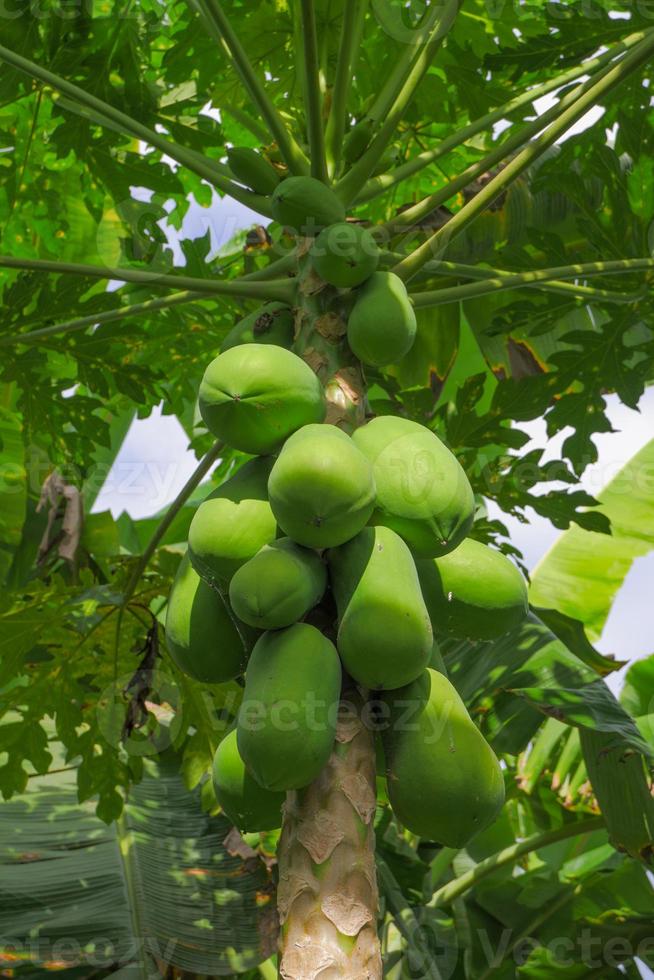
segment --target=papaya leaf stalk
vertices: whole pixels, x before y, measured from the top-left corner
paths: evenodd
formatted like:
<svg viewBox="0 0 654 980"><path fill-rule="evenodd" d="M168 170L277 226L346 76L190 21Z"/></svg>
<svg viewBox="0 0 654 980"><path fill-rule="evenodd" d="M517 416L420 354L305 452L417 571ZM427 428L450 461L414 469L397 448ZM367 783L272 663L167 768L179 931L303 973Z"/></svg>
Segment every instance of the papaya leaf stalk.
<svg viewBox="0 0 654 980"><path fill-rule="evenodd" d="M314 0L300 0L301 5L303 46L305 67L304 76L304 94L308 134L309 138L312 176L327 183L328 179L327 165L325 153L325 141L322 116L322 97L320 87L320 73Z"/></svg>
<svg viewBox="0 0 654 980"><path fill-rule="evenodd" d="M225 13L219 0L189 0L190 5L202 15L212 34L219 42L230 59L253 103L257 106L269 128L291 173L302 175L309 174L309 163L302 149L287 128L280 115L255 72L246 52Z"/></svg>
<svg viewBox="0 0 654 980"><path fill-rule="evenodd" d="M325 133L325 147L328 171L330 178L335 175L341 160L342 147L347 121L347 105L349 92L368 7L368 0L349 0L344 9L339 50L330 110Z"/></svg>
<svg viewBox="0 0 654 980"><path fill-rule="evenodd" d="M407 282L431 259L440 255L454 239L466 229L516 179L595 105L642 66L650 57L654 48L654 35L650 35L633 49L567 109L529 146L522 151L474 197L439 230L394 268L395 273Z"/></svg>
<svg viewBox="0 0 654 980"><path fill-rule="evenodd" d="M522 283L510 288L520 288L525 287L570 296L581 301L599 301L621 303L634 302L643 297L645 287L637 291L623 292L555 280ZM434 276L454 276L466 279L487 281L498 280L498 285L493 289L500 289L499 281L520 274L512 271L486 267L480 267L443 260L437 260L424 266L422 273L415 277L414 282L422 281L423 276L430 278ZM402 255L399 253L387 252L389 265L402 259ZM409 295L415 297L418 293L418 289ZM433 290L434 295L440 294L441 290ZM425 305L442 305L438 303Z"/></svg>
<svg viewBox="0 0 654 980"><path fill-rule="evenodd" d="M187 290L159 298L125 306L112 310L91 314L41 328L0 338L0 346L12 346L18 344L40 343L54 336L80 331L94 326L138 316L142 313L149 313L209 298L205 292ZM285 256L263 268L242 277L242 281L253 282L270 278L270 274L288 272L296 262L294 255ZM21 324L18 326L27 326L30 324Z"/></svg>
<svg viewBox="0 0 654 980"><path fill-rule="evenodd" d="M396 129L433 61L458 14L462 0L447 0L443 8L438 8L441 14L430 34L428 42L420 49L413 62L410 71L397 96L386 114L381 127L368 148L361 157L335 186L336 192L346 204L353 203L359 192L371 175L387 147Z"/></svg>
<svg viewBox="0 0 654 980"><path fill-rule="evenodd" d="M39 343L52 337L80 331L93 326L137 316L143 313L149 314L158 310L170 308L192 302L199 299L207 299L206 294L189 291L185 291L164 297L93 314L23 333L18 333L8 336L0 337L0 346L27 345Z"/></svg>
<svg viewBox="0 0 654 980"><path fill-rule="evenodd" d="M80 87L0 44L0 58L20 71L69 97L72 101L88 110L99 125L107 124L125 134L145 141L170 157L220 190L261 214L270 215L269 205L266 198L247 191L229 178L227 168L213 162L165 137L100 99L86 92Z"/></svg>
<svg viewBox="0 0 654 980"><path fill-rule="evenodd" d="M441 12L437 3L426 11L420 23L415 29L405 28L400 14L396 22L397 13L381 4L376 4L374 12L386 32L393 37L397 28L402 49L394 63L391 71L367 114L376 121L383 121L389 113L402 91L404 85L420 53L428 43L434 29L438 27Z"/></svg>
<svg viewBox="0 0 654 980"><path fill-rule="evenodd" d="M508 134L507 138L479 160L468 167L437 191L407 209L379 227L385 231L393 233L417 223L454 196L472 184L476 179L507 159L516 151L524 147L548 125L556 120L564 109L575 104L581 96L591 88L610 68L605 67L591 79L577 86L561 98L559 102L531 122Z"/></svg>
<svg viewBox="0 0 654 980"><path fill-rule="evenodd" d="M651 30L634 33L599 56L589 59L543 83L527 89L519 95L460 128L456 127L453 133L432 149L425 150L392 171L370 179L365 185L356 199L357 206L383 194L403 181L413 176L481 132L487 131L497 122L511 115L519 109L587 74L594 74L649 35Z"/></svg>
<svg viewBox="0 0 654 980"><path fill-rule="evenodd" d="M239 280L224 281L176 275L161 274L145 270L98 266L89 264L66 263L47 260L0 256L0 267L15 269L84 276L165 287L182 287L209 295L223 295L254 299L275 300L283 302L291 302L294 295L294 286L290 280L278 280L258 282Z"/></svg>
<svg viewBox="0 0 654 980"><path fill-rule="evenodd" d="M412 300L416 308L441 305L446 303L464 300L494 292L528 286L551 280L582 278L599 275L624 274L654 269L654 259L647 258L616 260L571 265L511 274L502 274L494 278L484 278L475 282L433 291L411 293ZM631 302L641 294L625 294L622 301ZM576 286L571 288L576 292L585 288ZM615 299L618 294L612 293L611 298ZM606 299L598 289L601 298ZM581 298L584 292L579 292Z"/></svg>

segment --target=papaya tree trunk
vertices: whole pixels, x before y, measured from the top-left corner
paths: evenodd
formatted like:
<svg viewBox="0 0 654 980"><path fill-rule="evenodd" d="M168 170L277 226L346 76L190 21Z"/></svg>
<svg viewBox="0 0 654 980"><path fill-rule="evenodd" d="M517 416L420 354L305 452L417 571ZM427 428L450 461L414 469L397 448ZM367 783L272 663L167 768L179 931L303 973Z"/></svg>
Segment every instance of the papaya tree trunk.
<svg viewBox="0 0 654 980"><path fill-rule="evenodd" d="M378 892L376 879L374 821L376 802L375 752L373 735L362 719L362 701L351 695L342 701L334 750L323 772L308 788L287 794L282 833L278 851L279 878L278 901L280 924L279 972L283 980L382 980L382 966L377 927Z"/></svg>
<svg viewBox="0 0 654 980"><path fill-rule="evenodd" d="M365 701L346 678L333 753L321 774L310 786L287 794L278 857L279 880L278 905L280 922L279 973L282 980L382 980L382 960L377 930L378 896L375 861L376 770L374 736L364 721ZM312 366L325 388L328 405L327 421L350 432L365 420L365 385L360 365L342 342L348 318L341 294L316 278L300 245L295 351ZM327 615L324 628L327 634L334 628Z"/></svg>

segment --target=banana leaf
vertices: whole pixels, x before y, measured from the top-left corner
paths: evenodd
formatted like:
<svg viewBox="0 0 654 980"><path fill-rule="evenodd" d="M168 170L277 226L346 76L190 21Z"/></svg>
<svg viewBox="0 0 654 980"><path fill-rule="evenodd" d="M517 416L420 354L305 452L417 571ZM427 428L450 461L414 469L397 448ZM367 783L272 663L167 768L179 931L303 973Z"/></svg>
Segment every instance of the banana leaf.
<svg viewBox="0 0 654 980"><path fill-rule="evenodd" d="M255 968L273 953L277 926L273 887L268 867L236 837L237 848L223 842L234 829L224 817L207 815L200 807L200 789L189 793L179 773L179 760L172 754L147 761L143 780L133 787L121 819L108 827L95 816L92 803L78 804L75 772L70 770L32 779L27 792L2 805L0 817L0 965L37 978L55 970L67 977L111 974L136 980L164 972L168 966L194 974L232 976Z"/></svg>

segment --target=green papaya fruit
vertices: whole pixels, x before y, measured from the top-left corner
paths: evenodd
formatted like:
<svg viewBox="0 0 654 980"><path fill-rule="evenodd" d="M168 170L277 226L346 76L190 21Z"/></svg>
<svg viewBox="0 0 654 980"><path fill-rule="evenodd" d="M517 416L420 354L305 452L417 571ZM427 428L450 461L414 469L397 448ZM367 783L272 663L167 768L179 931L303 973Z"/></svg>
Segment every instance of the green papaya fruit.
<svg viewBox="0 0 654 980"><path fill-rule="evenodd" d="M243 344L271 344L290 349L294 338L294 311L284 303L272 302L261 307L240 320L229 332L222 342L221 352Z"/></svg>
<svg viewBox="0 0 654 980"><path fill-rule="evenodd" d="M351 128L345 138L343 145L343 158L346 164L351 164L357 161L363 154L367 148L372 138L375 127L375 122L370 118L364 118Z"/></svg>
<svg viewBox="0 0 654 980"><path fill-rule="evenodd" d="M386 527L367 527L347 543L328 552L331 585L338 611L337 647L346 670L359 683L370 689L392 689L400 687L415 679L429 662L433 641L432 630L413 559L409 550L400 537Z"/></svg>
<svg viewBox="0 0 654 980"><path fill-rule="evenodd" d="M348 436L333 424L303 426L287 440L270 474L268 490L271 507L279 525L286 534L299 544L318 549L339 545L350 539L364 527L372 513L375 499L375 488L371 465Z"/></svg>
<svg viewBox="0 0 654 980"><path fill-rule="evenodd" d="M228 148L227 154L229 166L237 180L258 194L267 196L272 194L280 181L280 177L272 165L260 154L251 148L243 147Z"/></svg>
<svg viewBox="0 0 654 980"><path fill-rule="evenodd" d="M251 626L267 630L287 627L303 618L321 599L326 589L327 575L325 566L316 553L297 544L289 538L281 538L265 546L236 572L231 581L229 590L230 604L239 619Z"/></svg>
<svg viewBox="0 0 654 980"><path fill-rule="evenodd" d="M185 673L197 680L207 683L223 683L242 674L255 638L253 631L246 627L238 628L221 595L201 579L185 555L181 562L172 586L167 606L165 627L166 645L175 664Z"/></svg>
<svg viewBox="0 0 654 980"><path fill-rule="evenodd" d="M464 471L456 458L430 429L415 422L395 416L383 416L374 419L354 432L353 441L372 464L377 490L377 500L372 522L390 527L405 540L416 558L436 557L456 548L468 533L472 525L475 507L474 494Z"/></svg>
<svg viewBox="0 0 654 980"><path fill-rule="evenodd" d="M234 726L221 741L214 756L212 771L213 785L217 801L228 819L242 832L259 832L277 829L282 825L282 807L285 800L285 793L269 791L260 786L247 770L238 750L236 726Z"/></svg>
<svg viewBox="0 0 654 980"><path fill-rule="evenodd" d="M272 196L272 213L277 222L306 237L314 237L323 227L345 220L345 209L343 204L330 188L314 177L297 176L287 178L277 186Z"/></svg>
<svg viewBox="0 0 654 980"><path fill-rule="evenodd" d="M291 433L305 424L323 421L326 409L324 393L318 378L306 362L290 351L276 345L255 343L232 348L221 354L211 362L204 375L199 389L199 407L203 420L211 432L230 446L244 452L259 455L275 451Z"/></svg>
<svg viewBox="0 0 654 980"><path fill-rule="evenodd" d="M248 665L243 701L239 710L237 731L238 747L245 764L260 785L269 790L284 791L305 787L320 773L330 755L334 743L341 683L341 668L336 648L318 629L300 622L284 630L264 633L256 643Z"/></svg>
<svg viewBox="0 0 654 980"><path fill-rule="evenodd" d="M340 288L348 288L358 286L370 277L376 270L379 260L379 249L371 233L359 225L346 222L342 222L327 226L318 236L311 249L311 258L314 269L324 281Z"/></svg>
<svg viewBox="0 0 654 980"><path fill-rule="evenodd" d="M413 833L450 847L461 848L478 832L490 824L498 814L504 802L504 783L501 769L495 754L471 719L457 691L443 674L428 667L415 681L399 690L383 695L389 720L382 734L387 767L388 794L394 812L400 822Z"/></svg>
<svg viewBox="0 0 654 980"><path fill-rule="evenodd" d="M272 458L250 459L234 476L216 489L199 505L191 523L188 536L189 556L197 572L207 581L224 587L237 569L256 554L262 547L275 539L277 532L277 525L267 498L267 483L273 462Z"/></svg>
<svg viewBox="0 0 654 980"><path fill-rule="evenodd" d="M358 359L368 365L383 366L397 362L408 353L414 342L417 329L416 316L405 286L402 280L392 272L379 271L372 274L359 289L348 319L347 335L350 348Z"/></svg>
<svg viewBox="0 0 654 980"><path fill-rule="evenodd" d="M504 554L468 537L452 552L436 559L417 562L422 589L434 630L462 638L484 640L495 639L519 625L528 613L528 592L525 580L518 568Z"/></svg>

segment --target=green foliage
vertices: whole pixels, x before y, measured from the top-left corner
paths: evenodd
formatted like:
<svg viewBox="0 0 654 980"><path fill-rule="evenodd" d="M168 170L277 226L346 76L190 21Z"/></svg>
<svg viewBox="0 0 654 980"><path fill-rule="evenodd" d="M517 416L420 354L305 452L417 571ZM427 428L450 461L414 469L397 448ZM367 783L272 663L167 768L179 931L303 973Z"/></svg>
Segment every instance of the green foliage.
<svg viewBox="0 0 654 980"><path fill-rule="evenodd" d="M110 290L94 277L3 267L0 378L0 783L7 831L34 814L40 826L22 854L46 850L48 862L23 860L11 850L9 874L20 900L0 932L20 936L42 927L32 874L41 876L54 910L74 909L82 937L99 907L118 943L128 934L114 833L88 818L89 805L106 824L123 816L149 869L161 843L151 813L178 815L188 833L188 805L216 808L208 774L216 749L244 694L239 684L201 685L178 671L161 639L167 597L198 503L244 461L226 448L210 482L181 498L160 534L163 513L141 520L89 512L133 417L146 418L157 405L180 421L198 458L213 444L196 413L196 394L205 368L234 327L257 320L265 295L243 301L200 293L169 298L155 277L176 272L216 283L247 275L285 278L292 270L278 225L240 233L219 248L189 218L226 201L232 188L225 146L256 150L270 184L301 166L307 138L301 23L287 0L221 4L298 151L290 160L242 82L235 62L187 2L120 4L112 0L65 11L25 5L4 18L2 44L121 111L162 138L144 153L142 138L49 84L0 61L0 217L5 251L13 256L126 267L155 279ZM443 642L444 664L478 726L505 760L509 800L498 821L457 856L400 833L387 808L380 811L377 834L384 863L384 948L389 979L433 975L434 964L453 978L588 976L583 935L630 944L618 960L633 977L636 945L651 932L652 892L641 865L611 848L602 829L536 846L519 868L503 864L450 903L436 901L438 889L525 835L570 830L600 803L613 844L640 858L651 859L650 771L652 670L649 661L632 669L620 703L601 679L618 665L589 645L599 634L631 562L651 548L652 518L646 486L619 497L617 482L596 501L578 486L580 475L598 457L593 437L608 430L607 393L635 408L653 375L651 268L609 273L601 264L610 259L641 259L651 253L653 127L651 92L639 72L604 98L602 122L545 153L449 246L443 262L428 263L409 283L409 292L465 291L445 304L418 308L415 345L396 364L374 355L366 372L367 404L376 415L399 415L432 428L462 462L478 501L474 537L515 555L500 520L484 519L483 498L522 520L533 510L567 532L535 577L537 615L494 643ZM492 5L466 0L444 43L376 157L354 208L357 220L382 225L393 251L383 268L398 262L477 195L507 156L521 147L534 112L531 98L503 112L506 99L542 85L554 92L558 75L652 25L643 4ZM178 967L191 972L246 971L263 959L252 890L246 922L233 898L252 870L219 848L227 824L196 812L194 847L218 855L231 876L219 889L219 925L200 908L216 909L176 842L166 842L149 901L144 877L137 879L136 903L153 929L176 936L180 911L191 904ZM343 125L365 120L345 157L364 161L389 117L389 94L426 6L372 0L350 74ZM326 108L335 91L345 0L315 0L320 69ZM37 508L45 478L57 471L66 490L78 490L86 510L84 525L74 524L74 559L61 550L66 496ZM72 783L61 800L24 792L38 773L53 767L52 724ZM319 200L300 201L277 219L343 221L343 206L323 187ZM562 460L545 461L520 424L543 417L549 434L565 433ZM172 739L189 795L174 771L152 778L150 758ZM567 268L566 280L508 289L501 276ZM437 192L441 203L410 227L392 228L407 208ZM571 966L557 962L550 945L558 935L574 942ZM170 166L160 145L164 138L187 150L184 166ZM621 475L634 479L649 467L649 446ZM595 273L574 278L576 265L600 263ZM616 976L617 964L600 961L597 976ZM514 963L526 935L540 943ZM484 296L464 292L485 274ZM49 805L65 823L62 844ZM89 850L63 846L90 837ZM321 353L307 350L305 359L320 366ZM448 148L421 167L419 157Z"/></svg>

